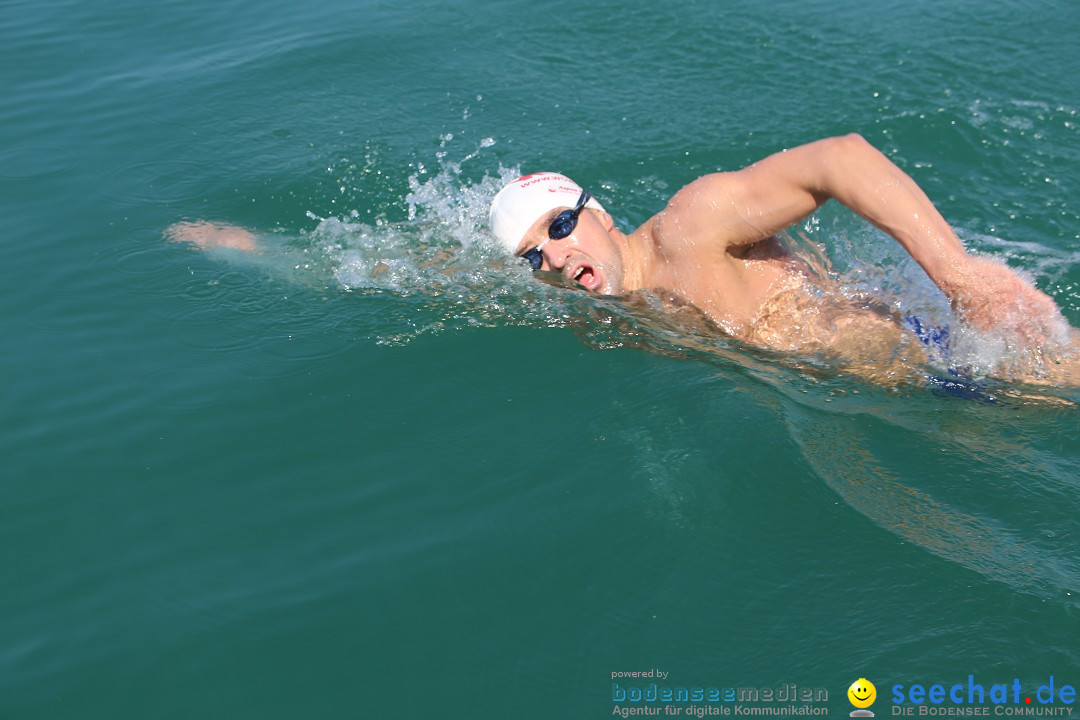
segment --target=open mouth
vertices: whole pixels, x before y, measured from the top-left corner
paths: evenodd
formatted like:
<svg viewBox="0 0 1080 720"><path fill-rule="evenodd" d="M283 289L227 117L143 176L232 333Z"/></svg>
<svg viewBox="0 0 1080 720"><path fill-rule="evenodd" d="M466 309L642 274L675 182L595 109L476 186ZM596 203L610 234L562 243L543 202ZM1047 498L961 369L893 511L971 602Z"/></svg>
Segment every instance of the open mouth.
<svg viewBox="0 0 1080 720"><path fill-rule="evenodd" d="M577 267L570 279L591 291L596 290L600 283L600 280L595 268L588 264L584 264Z"/></svg>

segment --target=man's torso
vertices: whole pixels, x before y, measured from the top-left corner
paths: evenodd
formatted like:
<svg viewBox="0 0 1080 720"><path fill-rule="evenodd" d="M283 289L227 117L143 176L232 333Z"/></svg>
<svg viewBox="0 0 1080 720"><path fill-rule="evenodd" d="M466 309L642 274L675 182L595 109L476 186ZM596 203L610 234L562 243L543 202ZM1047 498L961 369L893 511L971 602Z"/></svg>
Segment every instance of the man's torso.
<svg viewBox="0 0 1080 720"><path fill-rule="evenodd" d="M658 263L650 278L653 290L668 292L699 308L712 322L734 338L774 350L835 357L846 365L865 364L867 373L895 373L925 361L925 351L911 333L902 329L893 314L884 305L850 298L822 271L791 252L782 240L774 237L748 245L719 249L707 247L682 238L652 238Z"/></svg>

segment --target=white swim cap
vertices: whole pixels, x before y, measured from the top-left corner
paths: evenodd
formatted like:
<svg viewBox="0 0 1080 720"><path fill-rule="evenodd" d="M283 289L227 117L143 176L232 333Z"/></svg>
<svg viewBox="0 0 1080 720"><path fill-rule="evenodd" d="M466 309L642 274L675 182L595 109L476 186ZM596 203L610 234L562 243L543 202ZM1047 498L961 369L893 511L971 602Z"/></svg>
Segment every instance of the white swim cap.
<svg viewBox="0 0 1080 720"><path fill-rule="evenodd" d="M511 253L515 251L528 230L542 215L560 207L574 208L582 192L582 188L567 176L551 172L542 172L522 176L503 187L492 201L490 211L490 225L493 233L500 243ZM593 198L588 201L586 207L603 211L603 207Z"/></svg>

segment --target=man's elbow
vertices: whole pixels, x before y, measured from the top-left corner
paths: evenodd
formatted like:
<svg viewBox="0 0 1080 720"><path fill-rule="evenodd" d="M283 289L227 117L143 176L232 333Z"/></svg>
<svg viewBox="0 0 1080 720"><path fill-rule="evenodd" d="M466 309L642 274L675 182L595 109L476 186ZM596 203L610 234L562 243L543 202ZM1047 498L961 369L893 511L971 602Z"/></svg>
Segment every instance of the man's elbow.
<svg viewBox="0 0 1080 720"><path fill-rule="evenodd" d="M877 149L859 133L852 133L830 138L827 145L829 157L844 164L851 164L857 166L862 166L884 157Z"/></svg>
<svg viewBox="0 0 1080 720"><path fill-rule="evenodd" d="M868 152L876 152L876 149L860 134L856 132L851 133L833 138L832 141L838 148L847 153L860 154Z"/></svg>

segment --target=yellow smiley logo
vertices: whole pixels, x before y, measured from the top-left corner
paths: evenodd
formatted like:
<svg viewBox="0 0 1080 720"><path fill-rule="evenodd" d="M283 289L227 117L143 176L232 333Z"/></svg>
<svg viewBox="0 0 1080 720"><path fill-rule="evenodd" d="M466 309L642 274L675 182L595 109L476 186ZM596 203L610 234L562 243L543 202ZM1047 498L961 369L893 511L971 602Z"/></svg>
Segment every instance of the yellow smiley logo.
<svg viewBox="0 0 1080 720"><path fill-rule="evenodd" d="M860 678L851 685L848 690L848 697L853 706L857 708L864 709L873 704L876 698L876 688L872 683L864 678Z"/></svg>

